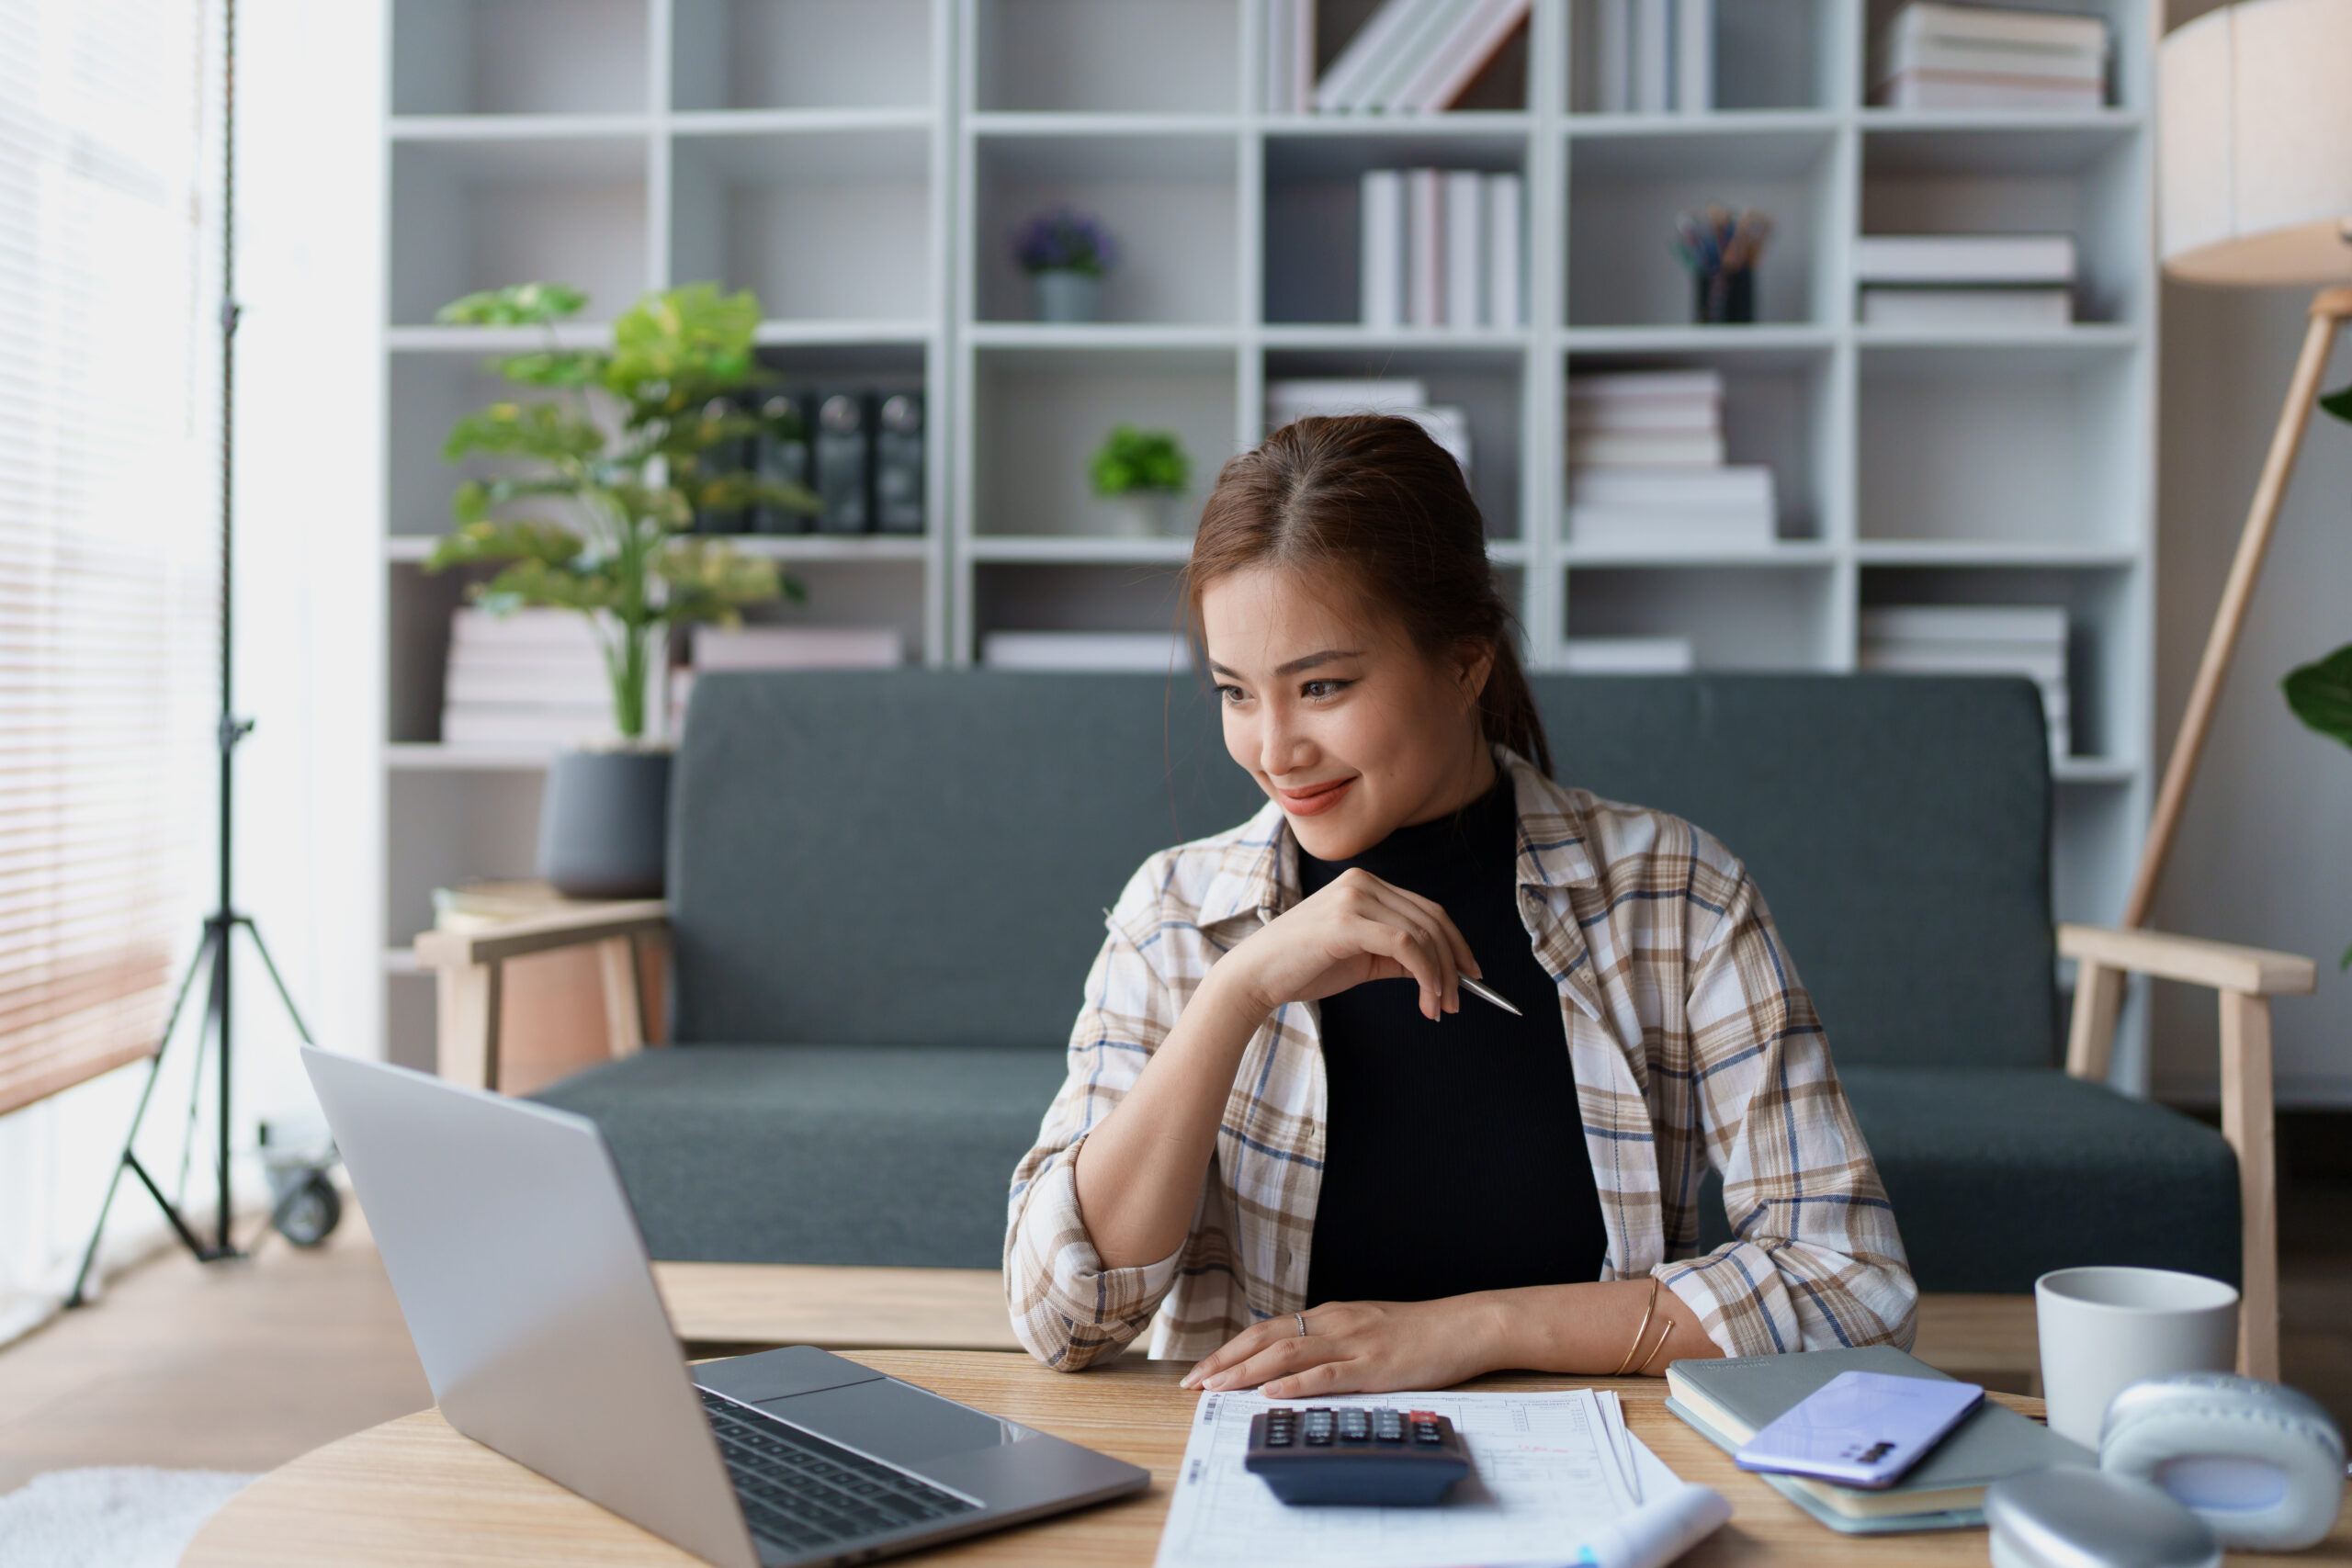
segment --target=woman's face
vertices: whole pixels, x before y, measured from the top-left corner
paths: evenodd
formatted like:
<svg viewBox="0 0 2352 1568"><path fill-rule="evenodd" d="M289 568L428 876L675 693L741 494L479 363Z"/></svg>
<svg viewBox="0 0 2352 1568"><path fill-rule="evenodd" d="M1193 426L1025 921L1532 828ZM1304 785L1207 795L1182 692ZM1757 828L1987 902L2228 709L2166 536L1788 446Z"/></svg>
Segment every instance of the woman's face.
<svg viewBox="0 0 2352 1568"><path fill-rule="evenodd" d="M1400 627L1364 612L1351 594L1317 591L1299 571L1268 566L1229 573L1212 582L1201 595L1206 649L1221 702L1225 739L1231 755L1283 808L1303 848L1320 860L1348 859L1378 843L1396 829L1443 816L1476 799L1492 782L1492 759L1479 738L1476 705L1491 666L1491 650L1479 649L1457 660L1425 658Z"/></svg>

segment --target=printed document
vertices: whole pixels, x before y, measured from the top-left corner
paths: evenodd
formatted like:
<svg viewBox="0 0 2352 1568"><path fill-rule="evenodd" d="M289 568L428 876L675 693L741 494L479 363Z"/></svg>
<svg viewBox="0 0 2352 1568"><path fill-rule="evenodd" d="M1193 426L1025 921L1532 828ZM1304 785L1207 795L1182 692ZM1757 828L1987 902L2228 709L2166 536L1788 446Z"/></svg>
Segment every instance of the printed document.
<svg viewBox="0 0 2352 1568"><path fill-rule="evenodd" d="M1580 1389L1545 1393L1406 1393L1278 1402L1254 1393L1205 1393L1199 1402L1157 1561L1157 1568L1224 1568L1280 1562L1298 1568L1440 1568L1448 1564L1570 1562L1581 1547L1636 1511L1645 1497L1674 1492L1679 1481L1625 1427L1615 1394ZM1276 1404L1431 1410L1451 1419L1470 1451L1475 1472L1457 1483L1445 1504L1432 1507L1288 1506L1244 1468L1250 1419Z"/></svg>

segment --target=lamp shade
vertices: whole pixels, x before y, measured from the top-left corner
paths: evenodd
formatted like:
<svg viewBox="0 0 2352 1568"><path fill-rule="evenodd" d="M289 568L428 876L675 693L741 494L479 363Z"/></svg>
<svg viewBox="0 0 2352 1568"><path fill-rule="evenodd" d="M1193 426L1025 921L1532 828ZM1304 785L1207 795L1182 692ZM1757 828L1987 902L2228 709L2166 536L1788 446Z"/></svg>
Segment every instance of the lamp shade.
<svg viewBox="0 0 2352 1568"><path fill-rule="evenodd" d="M2161 45L2158 75L2161 249L2166 271L2186 281L2251 286L2352 282L2352 0L2245 0L2208 13L2173 31Z"/></svg>

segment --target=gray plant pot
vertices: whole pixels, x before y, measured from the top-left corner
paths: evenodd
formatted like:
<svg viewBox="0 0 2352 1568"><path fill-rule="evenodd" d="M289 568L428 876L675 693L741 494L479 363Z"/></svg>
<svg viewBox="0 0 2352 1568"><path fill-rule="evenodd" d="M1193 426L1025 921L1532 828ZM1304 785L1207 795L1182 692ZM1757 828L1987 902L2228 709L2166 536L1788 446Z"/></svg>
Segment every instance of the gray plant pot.
<svg viewBox="0 0 2352 1568"><path fill-rule="evenodd" d="M667 804L672 757L668 751L564 751L558 752L550 763L542 805L538 850L539 874L567 897L605 898L660 897L664 889Z"/></svg>
<svg viewBox="0 0 2352 1568"><path fill-rule="evenodd" d="M1048 270L1030 274L1035 315L1041 321L1057 323L1090 323L1097 319L1102 284L1100 276L1070 270Z"/></svg>

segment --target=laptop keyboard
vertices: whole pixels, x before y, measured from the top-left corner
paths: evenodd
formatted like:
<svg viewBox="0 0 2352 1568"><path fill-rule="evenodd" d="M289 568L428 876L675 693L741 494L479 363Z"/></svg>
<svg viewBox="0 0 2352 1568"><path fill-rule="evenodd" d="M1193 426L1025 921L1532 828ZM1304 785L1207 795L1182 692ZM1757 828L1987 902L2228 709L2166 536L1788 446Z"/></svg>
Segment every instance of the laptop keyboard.
<svg viewBox="0 0 2352 1568"><path fill-rule="evenodd" d="M977 1510L977 1505L775 1418L698 1389L749 1524L756 1534L793 1550L807 1551Z"/></svg>

